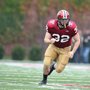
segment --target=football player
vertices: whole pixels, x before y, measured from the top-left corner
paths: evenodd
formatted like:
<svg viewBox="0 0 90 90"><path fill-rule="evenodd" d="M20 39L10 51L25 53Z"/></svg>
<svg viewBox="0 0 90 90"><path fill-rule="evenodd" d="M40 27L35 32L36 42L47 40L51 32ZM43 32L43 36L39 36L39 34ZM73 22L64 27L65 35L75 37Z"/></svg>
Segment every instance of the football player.
<svg viewBox="0 0 90 90"><path fill-rule="evenodd" d="M79 34L77 30L77 24L76 26L75 22L71 21L70 18L69 12L65 10L60 10L57 14L57 18L55 19L49 20L46 26L46 33L45 35L44 42L49 44L48 48L46 50L44 57L43 75L43 80L38 84L41 84L42 85L47 83L47 79L48 75L50 75L54 69L55 70L56 70L57 73L61 73L64 69L67 64L68 64L69 60L70 57L71 59L78 48L80 44L80 38ZM71 51L72 37L75 41L74 45L72 49ZM53 63L52 65L53 60L56 60L56 63Z"/></svg>

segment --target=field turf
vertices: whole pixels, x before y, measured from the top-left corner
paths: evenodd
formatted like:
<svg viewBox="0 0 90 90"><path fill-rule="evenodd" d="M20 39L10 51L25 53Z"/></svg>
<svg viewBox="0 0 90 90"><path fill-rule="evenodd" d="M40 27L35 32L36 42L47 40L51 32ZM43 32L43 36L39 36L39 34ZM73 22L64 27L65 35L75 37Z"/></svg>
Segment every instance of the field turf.
<svg viewBox="0 0 90 90"><path fill-rule="evenodd" d="M37 84L42 80L42 69L43 71L42 66L43 68L42 63L38 62L37 63L27 62L4 62L0 61L0 90L90 90L90 65L88 64L89 65L81 64L68 64L62 73L59 74L54 71L48 78L48 84L46 85L41 86Z"/></svg>

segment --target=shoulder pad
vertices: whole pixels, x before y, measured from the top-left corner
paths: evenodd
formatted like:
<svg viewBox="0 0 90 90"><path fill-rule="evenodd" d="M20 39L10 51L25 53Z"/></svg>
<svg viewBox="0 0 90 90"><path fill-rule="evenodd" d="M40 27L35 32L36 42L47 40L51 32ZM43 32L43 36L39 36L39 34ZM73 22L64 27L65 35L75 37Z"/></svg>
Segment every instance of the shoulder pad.
<svg viewBox="0 0 90 90"><path fill-rule="evenodd" d="M72 21L70 21L68 26L70 27L68 28L75 29L77 27L76 23Z"/></svg>
<svg viewBox="0 0 90 90"><path fill-rule="evenodd" d="M49 20L47 24L48 28L53 28L55 25L56 20L54 19L50 20Z"/></svg>

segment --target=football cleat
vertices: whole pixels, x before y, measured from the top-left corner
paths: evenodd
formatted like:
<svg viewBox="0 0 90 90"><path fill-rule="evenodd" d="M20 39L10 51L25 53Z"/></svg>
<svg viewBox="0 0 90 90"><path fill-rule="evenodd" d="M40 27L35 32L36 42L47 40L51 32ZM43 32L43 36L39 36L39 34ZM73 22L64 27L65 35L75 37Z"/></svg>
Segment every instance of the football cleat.
<svg viewBox="0 0 90 90"><path fill-rule="evenodd" d="M47 80L43 80L38 84L41 85L46 85L47 84Z"/></svg>

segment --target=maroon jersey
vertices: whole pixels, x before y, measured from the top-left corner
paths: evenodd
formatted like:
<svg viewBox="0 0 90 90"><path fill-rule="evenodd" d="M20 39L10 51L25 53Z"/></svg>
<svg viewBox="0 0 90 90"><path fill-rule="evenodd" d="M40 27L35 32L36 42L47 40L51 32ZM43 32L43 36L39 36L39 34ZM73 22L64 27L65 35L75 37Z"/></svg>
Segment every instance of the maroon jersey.
<svg viewBox="0 0 90 90"><path fill-rule="evenodd" d="M54 45L60 48L62 48L70 46L72 42L72 37L77 34L77 27L75 23L76 22L70 21L69 20L68 26L67 24L66 28L61 29L59 28L57 19L51 19L53 20L49 20L46 26L46 30L51 34L52 38L55 38L56 39L56 43L55 41Z"/></svg>

